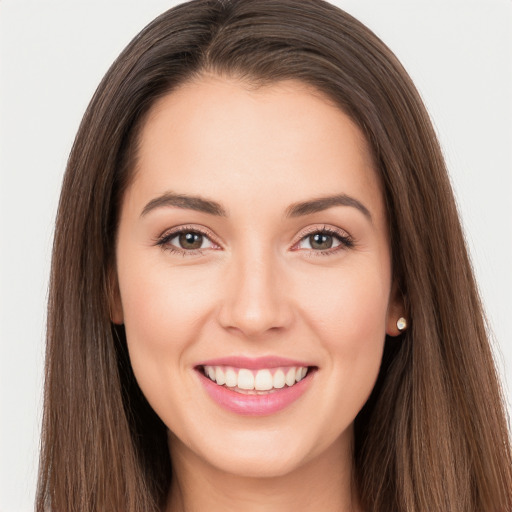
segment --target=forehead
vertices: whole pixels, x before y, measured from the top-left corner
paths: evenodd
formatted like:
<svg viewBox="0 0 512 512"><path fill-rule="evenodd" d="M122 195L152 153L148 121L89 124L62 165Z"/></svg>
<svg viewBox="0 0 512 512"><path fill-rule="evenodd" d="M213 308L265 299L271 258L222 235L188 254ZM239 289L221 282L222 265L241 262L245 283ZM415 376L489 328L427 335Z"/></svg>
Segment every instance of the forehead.
<svg viewBox="0 0 512 512"><path fill-rule="evenodd" d="M254 199L274 206L277 200L290 203L307 197L346 193L362 196L377 209L382 209L382 196L379 181L368 145L361 131L349 117L324 95L311 87L296 81L285 81L256 88L238 80L209 75L185 84L162 98L152 107L141 129L136 170L132 186L138 189L138 195L150 196L169 190L179 193L193 193L232 201L241 194L246 194L245 201ZM281 191L277 199L273 193L277 190Z"/></svg>

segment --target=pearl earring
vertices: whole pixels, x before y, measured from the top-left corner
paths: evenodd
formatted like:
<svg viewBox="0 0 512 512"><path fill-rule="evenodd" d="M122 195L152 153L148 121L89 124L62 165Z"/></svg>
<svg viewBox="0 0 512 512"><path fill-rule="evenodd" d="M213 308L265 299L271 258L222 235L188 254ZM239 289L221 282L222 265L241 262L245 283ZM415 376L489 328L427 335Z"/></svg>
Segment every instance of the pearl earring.
<svg viewBox="0 0 512 512"><path fill-rule="evenodd" d="M396 325L399 331L402 332L406 330L407 326L407 321L404 317L400 317L397 321Z"/></svg>

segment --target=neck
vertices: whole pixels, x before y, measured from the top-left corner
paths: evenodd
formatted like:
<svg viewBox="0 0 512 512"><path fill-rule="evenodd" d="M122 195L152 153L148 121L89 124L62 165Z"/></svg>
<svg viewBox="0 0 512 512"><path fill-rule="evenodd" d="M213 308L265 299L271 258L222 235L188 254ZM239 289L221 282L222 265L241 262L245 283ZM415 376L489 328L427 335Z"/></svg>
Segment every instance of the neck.
<svg viewBox="0 0 512 512"><path fill-rule="evenodd" d="M173 479L166 512L224 512L228 510L242 510L246 512L289 512L299 510L303 512L356 512L360 511L357 498L352 485L352 455L350 446L344 446L341 440L324 453L305 463L285 475L266 477L252 477L230 474L215 467L200 458L181 443L174 438L172 445Z"/></svg>

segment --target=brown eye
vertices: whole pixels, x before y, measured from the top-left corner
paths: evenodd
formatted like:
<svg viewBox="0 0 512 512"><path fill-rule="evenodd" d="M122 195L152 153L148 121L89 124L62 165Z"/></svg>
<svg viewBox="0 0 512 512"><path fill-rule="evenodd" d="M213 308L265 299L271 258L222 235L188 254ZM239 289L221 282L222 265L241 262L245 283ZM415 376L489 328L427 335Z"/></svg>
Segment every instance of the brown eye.
<svg viewBox="0 0 512 512"><path fill-rule="evenodd" d="M204 238L202 234L194 232L185 232L180 234L177 238L178 238L179 245L182 249L189 250L193 250L200 249L203 245L203 240Z"/></svg>
<svg viewBox="0 0 512 512"><path fill-rule="evenodd" d="M333 236L329 234L321 233L316 233L309 236L309 243L311 248L317 250L323 250L330 249L333 245Z"/></svg>
<svg viewBox="0 0 512 512"><path fill-rule="evenodd" d="M181 231L176 231L173 233L163 236L157 243L157 245L169 250L182 253L183 255L188 254L193 255L197 251L205 249L218 249L218 246L212 242L209 236L199 231L184 229Z"/></svg>
<svg viewBox="0 0 512 512"><path fill-rule="evenodd" d="M347 249L353 247L353 241L347 233L347 235L329 230L325 228L305 235L294 248L308 251L312 254L321 254L328 255L336 253L338 249Z"/></svg>

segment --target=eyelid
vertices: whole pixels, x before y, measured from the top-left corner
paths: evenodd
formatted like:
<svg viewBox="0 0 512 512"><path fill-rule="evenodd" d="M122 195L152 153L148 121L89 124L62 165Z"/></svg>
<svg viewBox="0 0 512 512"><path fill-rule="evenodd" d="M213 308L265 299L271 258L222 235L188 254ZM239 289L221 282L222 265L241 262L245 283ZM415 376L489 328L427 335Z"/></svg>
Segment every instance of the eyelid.
<svg viewBox="0 0 512 512"><path fill-rule="evenodd" d="M217 247L207 249L219 250L223 246L219 243L218 238L212 231L205 227L200 225L181 225L166 230L154 240L155 244L163 249L175 251L184 255L192 255L202 253L205 249L200 249L186 250L168 243L170 240L183 233L191 232L200 234L209 239L212 244Z"/></svg>
<svg viewBox="0 0 512 512"><path fill-rule="evenodd" d="M323 224L321 225L316 225L307 227L298 234L292 246L292 250L298 251L300 250L315 254L316 255L322 255L333 254L341 250L345 250L353 247L355 243L353 237L346 231L340 228ZM336 237L340 242L339 246L338 246L324 250L304 249L297 249L297 245L310 235L321 233L330 235Z"/></svg>

